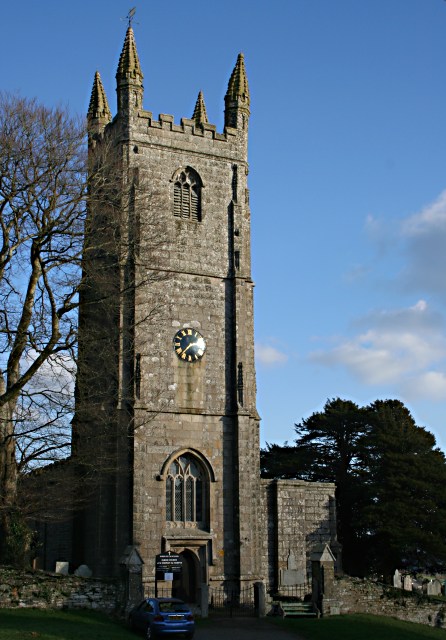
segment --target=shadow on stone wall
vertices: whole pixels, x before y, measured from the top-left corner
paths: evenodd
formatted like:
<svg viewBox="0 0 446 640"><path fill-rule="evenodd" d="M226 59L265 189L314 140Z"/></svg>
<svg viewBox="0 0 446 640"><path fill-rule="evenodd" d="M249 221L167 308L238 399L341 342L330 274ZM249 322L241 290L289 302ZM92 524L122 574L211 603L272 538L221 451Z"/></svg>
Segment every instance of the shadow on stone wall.
<svg viewBox="0 0 446 640"><path fill-rule="evenodd" d="M109 613L117 612L120 592L118 582L111 580L102 580L72 576L66 576L40 571L21 571L6 567L0 567L0 608L24 607L46 609L76 608L93 609Z"/></svg>
<svg viewBox="0 0 446 640"><path fill-rule="evenodd" d="M335 578L332 593L332 598L324 603L324 615L362 613L392 617L402 620L442 628L446 626L446 598L428 596L414 592L409 592L368 580L344 576Z"/></svg>

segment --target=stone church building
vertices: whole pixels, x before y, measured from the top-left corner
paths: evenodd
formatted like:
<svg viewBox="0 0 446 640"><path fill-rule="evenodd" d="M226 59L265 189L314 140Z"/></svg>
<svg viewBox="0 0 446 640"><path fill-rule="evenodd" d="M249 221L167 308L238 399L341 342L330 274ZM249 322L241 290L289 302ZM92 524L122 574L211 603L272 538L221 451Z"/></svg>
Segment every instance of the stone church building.
<svg viewBox="0 0 446 640"><path fill-rule="evenodd" d="M54 545L45 562L54 569L54 560L69 560L73 567L86 563L97 577L118 575L120 558L131 545L143 560L143 581L148 589L155 581L155 556L168 550L179 555L183 564L177 592L192 601L200 584L241 586L259 581L274 585L302 583L309 575L311 551L321 543L336 544L334 485L284 480L261 480L259 468L259 417L256 407L256 379L254 355L253 284L251 276L249 191L247 186L250 97L243 54L239 54L225 93L223 133L208 121L203 95L199 93L193 115L176 124L170 114L157 117L143 107L143 77L132 27L128 27L116 74L117 114L112 116L100 77L96 72L88 113L89 151L92 180L84 255L85 282L80 307L79 360L72 458L77 475L90 468L88 498L75 517L68 547Z"/></svg>

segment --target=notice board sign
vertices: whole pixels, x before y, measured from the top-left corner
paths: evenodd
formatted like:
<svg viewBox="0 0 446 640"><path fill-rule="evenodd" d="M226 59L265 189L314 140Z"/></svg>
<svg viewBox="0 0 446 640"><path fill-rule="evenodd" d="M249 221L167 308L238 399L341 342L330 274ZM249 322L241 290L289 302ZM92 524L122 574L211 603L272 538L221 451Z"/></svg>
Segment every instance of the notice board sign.
<svg viewBox="0 0 446 640"><path fill-rule="evenodd" d="M177 578L180 576L182 568L182 561L180 556L176 553L168 551L157 555L156 558L156 580L172 580Z"/></svg>

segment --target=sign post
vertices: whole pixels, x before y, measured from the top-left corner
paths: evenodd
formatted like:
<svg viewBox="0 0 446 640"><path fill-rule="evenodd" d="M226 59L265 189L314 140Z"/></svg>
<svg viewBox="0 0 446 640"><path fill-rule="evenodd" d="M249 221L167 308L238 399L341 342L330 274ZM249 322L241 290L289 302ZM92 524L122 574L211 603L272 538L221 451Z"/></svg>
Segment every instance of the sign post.
<svg viewBox="0 0 446 640"><path fill-rule="evenodd" d="M158 580L167 581L173 581L181 576L182 566L182 561L179 554L169 551L156 555L155 576L155 597L158 597Z"/></svg>

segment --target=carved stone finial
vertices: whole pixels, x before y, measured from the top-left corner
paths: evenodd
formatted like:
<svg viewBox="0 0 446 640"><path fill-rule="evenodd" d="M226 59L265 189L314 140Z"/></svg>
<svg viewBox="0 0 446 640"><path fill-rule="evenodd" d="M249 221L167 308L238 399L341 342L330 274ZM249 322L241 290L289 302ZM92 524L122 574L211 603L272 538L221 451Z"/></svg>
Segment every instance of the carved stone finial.
<svg viewBox="0 0 446 640"><path fill-rule="evenodd" d="M99 71L96 71L93 84L88 111L88 119L96 119L106 124L111 121L111 114Z"/></svg>
<svg viewBox="0 0 446 640"><path fill-rule="evenodd" d="M203 124L208 123L208 119L202 91L200 91L197 99L194 111L192 118L197 126Z"/></svg>
<svg viewBox="0 0 446 640"><path fill-rule="evenodd" d="M249 108L250 101L250 97L248 84L244 61L244 53L239 53L236 64L231 75L228 85L225 101L235 101L239 99L243 100Z"/></svg>
<svg viewBox="0 0 446 640"><path fill-rule="evenodd" d="M225 97L225 126L247 130L247 124L250 113L250 96L243 55L241 52L238 56L237 61L230 78L227 91Z"/></svg>
<svg viewBox="0 0 446 640"><path fill-rule="evenodd" d="M142 107L143 93L143 76L136 47L133 30L130 25L127 30L123 48L120 57L116 75L118 104L118 114L130 116L129 115L137 113Z"/></svg>
<svg viewBox="0 0 446 640"><path fill-rule="evenodd" d="M142 83L143 75L141 69L135 41L133 29L130 25L127 30L123 48L120 57L116 77L119 80L132 78L133 79L137 79Z"/></svg>

